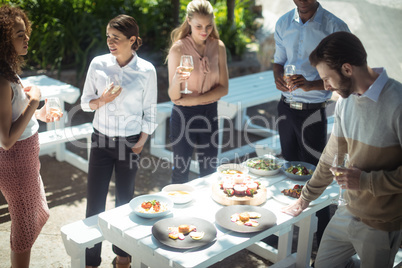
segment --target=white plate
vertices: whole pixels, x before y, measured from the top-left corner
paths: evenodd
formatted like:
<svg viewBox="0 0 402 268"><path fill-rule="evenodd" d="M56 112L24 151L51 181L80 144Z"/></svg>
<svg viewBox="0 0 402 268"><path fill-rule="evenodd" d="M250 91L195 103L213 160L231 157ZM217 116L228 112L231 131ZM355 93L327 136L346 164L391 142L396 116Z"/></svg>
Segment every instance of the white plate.
<svg viewBox="0 0 402 268"><path fill-rule="evenodd" d="M273 198L278 201L284 204L288 205L294 203L297 199L292 197L286 196L282 193L281 192L282 190L287 189L293 189L294 185L298 184L301 185L305 185L305 183L301 183L300 181L284 180L277 183L276 183L269 187L269 191L271 192ZM317 199L309 203L310 206L318 204L322 202L323 202L329 198L329 194L323 194Z"/></svg>
<svg viewBox="0 0 402 268"><path fill-rule="evenodd" d="M175 204L182 204L187 203L193 200L193 193L195 189L194 187L188 184L171 184L162 188L161 192L168 196L168 197L172 199ZM179 193L184 192L183 195Z"/></svg>
<svg viewBox="0 0 402 268"><path fill-rule="evenodd" d="M161 217L165 216L170 213L173 206L173 200L168 197L164 195L160 194L150 194L146 195L143 195L136 197L129 202L129 207L133 210L135 214L141 217L148 218L154 218ZM167 205L167 210L162 212L154 213L143 213L139 212L138 207L144 202L148 202L154 200L156 200Z"/></svg>

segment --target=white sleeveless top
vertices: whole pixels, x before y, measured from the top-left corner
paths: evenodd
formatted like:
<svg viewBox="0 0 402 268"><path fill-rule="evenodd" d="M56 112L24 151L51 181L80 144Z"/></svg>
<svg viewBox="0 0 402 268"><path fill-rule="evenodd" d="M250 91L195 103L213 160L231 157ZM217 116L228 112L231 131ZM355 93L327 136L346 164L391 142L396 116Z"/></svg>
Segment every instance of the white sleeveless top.
<svg viewBox="0 0 402 268"><path fill-rule="evenodd" d="M12 122L15 122L19 117L25 109L28 104L29 101L24 91L23 90L21 83L11 83L11 87L13 91L12 106ZM35 134L38 130L39 128L39 124L36 119L35 115L33 115L26 128L19 139L17 140L23 140L28 138Z"/></svg>

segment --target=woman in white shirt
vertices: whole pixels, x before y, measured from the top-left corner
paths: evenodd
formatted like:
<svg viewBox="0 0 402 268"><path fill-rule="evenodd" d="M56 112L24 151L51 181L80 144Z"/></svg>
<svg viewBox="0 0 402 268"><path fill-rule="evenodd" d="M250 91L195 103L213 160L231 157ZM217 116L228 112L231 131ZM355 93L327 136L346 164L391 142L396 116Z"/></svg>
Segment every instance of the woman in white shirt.
<svg viewBox="0 0 402 268"><path fill-rule="evenodd" d="M107 43L110 53L96 57L92 60L87 75L81 100L81 106L84 111L95 112L93 123L94 131L92 135L92 145L89 162L87 193L87 207L86 216L90 217L104 211L110 181L114 169L115 173L116 199L116 207L129 202L134 196L135 176L138 169L139 156L148 137L156 129L155 113L157 98L157 88L156 71L152 64L140 58L136 53L142 42L139 36L139 29L135 19L127 15L119 15L109 22L106 29ZM99 242L94 248L87 250L86 259L86 267L96 267L100 265L101 244ZM113 250L117 255L116 261L117 267L129 267L130 257L127 253L113 245Z"/></svg>

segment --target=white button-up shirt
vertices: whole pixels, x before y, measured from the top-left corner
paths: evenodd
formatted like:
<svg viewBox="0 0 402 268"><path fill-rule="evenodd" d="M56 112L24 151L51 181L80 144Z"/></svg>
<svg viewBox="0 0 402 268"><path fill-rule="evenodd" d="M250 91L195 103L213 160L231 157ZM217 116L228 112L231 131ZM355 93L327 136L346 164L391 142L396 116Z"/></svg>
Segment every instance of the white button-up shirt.
<svg viewBox="0 0 402 268"><path fill-rule="evenodd" d="M139 57L134 53L133 59L124 67L119 66L116 59L113 55L109 54L102 55L94 58L89 67L81 99L81 106L84 111L90 112L94 111L89 106L90 101L94 99L98 99L108 87L110 77L116 79L122 88L121 94L113 101L102 106L96 110L93 122L93 127L105 135L112 137L125 137L139 134L143 132L151 135L157 126L156 121L157 85L156 70L152 64Z"/></svg>
<svg viewBox="0 0 402 268"><path fill-rule="evenodd" d="M346 23L331 13L324 9L320 5L312 18L303 24L296 8L285 14L277 21L274 35L275 39L276 47L274 58L274 62L281 65L296 65L296 74L301 74L309 81L320 80L318 72L309 62L309 56L313 50L317 47L321 40L330 34L339 31L350 31ZM298 102L311 103L320 103L330 98L332 92L323 90L314 90L306 92L299 88L293 91L293 100ZM291 97L289 92L281 93L287 98Z"/></svg>

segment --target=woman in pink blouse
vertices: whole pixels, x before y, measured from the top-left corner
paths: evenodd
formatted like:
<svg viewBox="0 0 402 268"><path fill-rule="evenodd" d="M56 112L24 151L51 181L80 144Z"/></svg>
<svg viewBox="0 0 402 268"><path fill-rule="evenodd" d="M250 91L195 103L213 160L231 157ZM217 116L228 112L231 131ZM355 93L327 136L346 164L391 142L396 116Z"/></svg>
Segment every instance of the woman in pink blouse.
<svg viewBox="0 0 402 268"><path fill-rule="evenodd" d="M228 74L225 45L220 39L214 20L213 8L207 0L195 0L188 3L186 20L171 33L172 44L168 57L169 85L168 94L174 105L170 121L170 136L174 157L172 179L172 183L183 183L188 181L188 174L192 156L195 148L197 151L197 157L200 169L200 176L204 176L215 172L218 161L217 157L218 147L218 124L217 101L228 93ZM190 75L184 73L180 61L182 55L191 55L194 63L194 69ZM188 89L193 93L189 94L181 93L185 85L186 80L188 84Z"/></svg>

